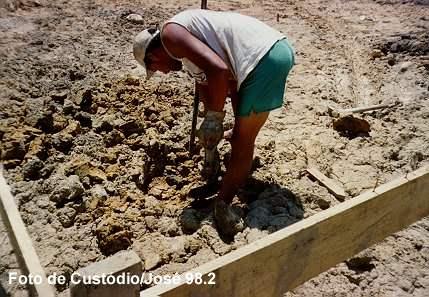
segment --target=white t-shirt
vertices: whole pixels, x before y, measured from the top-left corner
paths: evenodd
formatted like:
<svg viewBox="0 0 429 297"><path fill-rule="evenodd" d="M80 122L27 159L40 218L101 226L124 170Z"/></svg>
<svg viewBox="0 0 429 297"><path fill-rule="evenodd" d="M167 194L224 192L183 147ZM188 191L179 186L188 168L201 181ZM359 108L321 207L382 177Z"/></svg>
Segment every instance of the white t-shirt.
<svg viewBox="0 0 429 297"><path fill-rule="evenodd" d="M184 11L174 16L164 24L171 23L176 23L184 27L192 34L207 45L227 64L237 81L239 90L241 84L262 58L277 41L286 37L283 34L255 18L231 12L221 12L198 9ZM184 65L199 82L205 81L205 75L203 71L187 59L181 59Z"/></svg>

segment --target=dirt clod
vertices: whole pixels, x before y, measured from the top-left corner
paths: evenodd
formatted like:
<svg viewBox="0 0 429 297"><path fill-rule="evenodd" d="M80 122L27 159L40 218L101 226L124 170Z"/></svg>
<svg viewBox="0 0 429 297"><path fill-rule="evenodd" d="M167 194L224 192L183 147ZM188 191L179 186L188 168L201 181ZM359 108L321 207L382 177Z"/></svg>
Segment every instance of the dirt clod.
<svg viewBox="0 0 429 297"><path fill-rule="evenodd" d="M364 135L364 136L369 135L370 130L371 131L369 123L366 120L357 118L351 115L347 115L349 116L345 116L338 119L333 122L333 128L337 131L346 136L352 138L359 136Z"/></svg>
<svg viewBox="0 0 429 297"><path fill-rule="evenodd" d="M119 219L115 216L110 216L99 223L95 232L98 241L98 245L101 251L106 255L110 255L116 252L127 248L131 243L132 233L126 229Z"/></svg>
<svg viewBox="0 0 429 297"><path fill-rule="evenodd" d="M55 202L58 204L63 204L67 202L72 201L80 196L84 191L83 185L80 181L79 176L75 175L72 175L64 179L58 181L58 184L55 185L52 193L50 196L50 200Z"/></svg>
<svg viewBox="0 0 429 297"><path fill-rule="evenodd" d="M40 160L36 158L29 160L23 167L23 175L25 179L31 180L38 179L41 175L41 171L44 166L43 162Z"/></svg>

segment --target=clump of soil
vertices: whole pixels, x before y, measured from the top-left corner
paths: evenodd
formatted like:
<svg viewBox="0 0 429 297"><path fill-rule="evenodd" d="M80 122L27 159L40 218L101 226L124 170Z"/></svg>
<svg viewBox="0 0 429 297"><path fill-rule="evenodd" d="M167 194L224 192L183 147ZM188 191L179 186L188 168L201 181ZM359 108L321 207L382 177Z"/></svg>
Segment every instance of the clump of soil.
<svg viewBox="0 0 429 297"><path fill-rule="evenodd" d="M340 133L345 136L350 138L354 138L358 136L369 136L370 129L370 125L366 120L357 118L352 115L348 115L337 119L333 122L333 128Z"/></svg>
<svg viewBox="0 0 429 297"><path fill-rule="evenodd" d="M429 54L429 34L426 30L422 32L418 32L402 33L395 36L391 36L381 48L381 49L384 54L393 53L397 54L398 53L406 54L414 56L423 56Z"/></svg>

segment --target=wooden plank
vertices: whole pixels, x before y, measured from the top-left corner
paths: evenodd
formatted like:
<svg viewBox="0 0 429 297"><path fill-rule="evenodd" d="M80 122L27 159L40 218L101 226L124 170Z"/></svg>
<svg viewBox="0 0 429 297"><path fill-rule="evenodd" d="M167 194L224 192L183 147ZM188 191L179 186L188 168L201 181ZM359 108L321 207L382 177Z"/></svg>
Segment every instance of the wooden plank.
<svg viewBox="0 0 429 297"><path fill-rule="evenodd" d="M343 201L345 200L346 194L343 188L333 180L324 175L324 174L317 169L313 167L311 167L306 170L306 171L328 189L328 191L334 195L338 200Z"/></svg>
<svg viewBox="0 0 429 297"><path fill-rule="evenodd" d="M396 102L389 104L382 104L367 106L358 107L346 109L338 109L332 106L328 106L328 111L331 116L336 117L340 117L344 116L348 114L353 114L360 113L377 110L381 109L390 108L397 106L401 102L397 101Z"/></svg>
<svg viewBox="0 0 429 297"><path fill-rule="evenodd" d="M20 265L25 275L39 276L43 279L41 284L36 284L31 289L37 293L41 297L55 297L54 288L50 285L49 285L44 271L41 265L38 257L33 246L32 241L27 231L14 200L14 199L3 176L3 169L0 164L0 214L5 225L15 253L16 254Z"/></svg>
<svg viewBox="0 0 429 297"><path fill-rule="evenodd" d="M70 283L70 297L115 297L119 296L130 297L138 297L140 292L140 284L136 283L106 284L102 283L98 284L86 284L84 280L90 277L106 275L112 275L118 277L123 274L140 277L142 274L142 262L138 255L133 251L121 251L99 262L93 263L86 267L80 269L76 272L78 276L75 283Z"/></svg>
<svg viewBox="0 0 429 297"><path fill-rule="evenodd" d="M215 272L216 285L188 285L184 283L177 285L159 285L141 292L141 296L180 297L208 297L223 296L246 297L274 297L279 296L326 270L380 241L392 234L429 215L429 167L426 167L356 197L301 221L190 271L202 273L207 281L208 273Z"/></svg>

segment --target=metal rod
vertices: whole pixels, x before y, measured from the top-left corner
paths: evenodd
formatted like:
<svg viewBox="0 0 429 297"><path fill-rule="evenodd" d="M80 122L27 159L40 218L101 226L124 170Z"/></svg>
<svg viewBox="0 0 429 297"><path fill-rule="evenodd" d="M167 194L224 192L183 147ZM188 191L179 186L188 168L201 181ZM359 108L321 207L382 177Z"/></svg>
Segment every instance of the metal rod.
<svg viewBox="0 0 429 297"><path fill-rule="evenodd" d="M197 82L195 82L194 98L193 107L193 113L191 131L190 139L188 147L189 153L192 154L193 152L194 145L195 139L195 135L197 120L199 104L200 100L198 91ZM207 0L201 0L201 9L207 9Z"/></svg>
<svg viewBox="0 0 429 297"><path fill-rule="evenodd" d="M198 89L197 84L197 82L195 82L194 96L193 105L193 113L191 131L189 145L188 149L190 154L194 153L193 152L194 144L195 140L195 136L197 120L199 105L199 101L200 101Z"/></svg>

